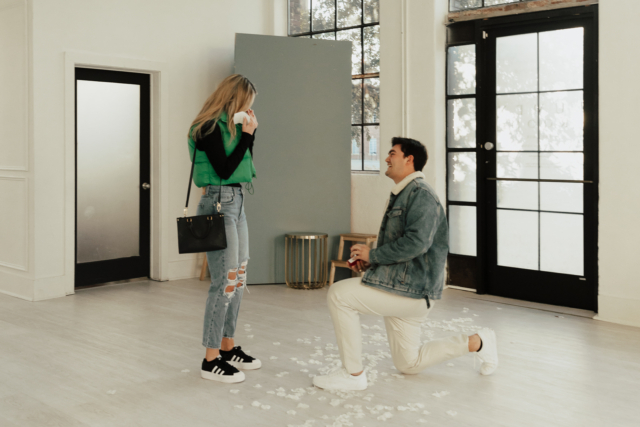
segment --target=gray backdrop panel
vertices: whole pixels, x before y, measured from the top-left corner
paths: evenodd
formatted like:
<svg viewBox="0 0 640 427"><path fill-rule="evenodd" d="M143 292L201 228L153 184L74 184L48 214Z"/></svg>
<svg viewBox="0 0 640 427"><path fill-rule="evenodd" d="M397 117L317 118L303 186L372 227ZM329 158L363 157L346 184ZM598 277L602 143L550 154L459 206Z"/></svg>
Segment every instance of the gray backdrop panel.
<svg viewBox="0 0 640 427"><path fill-rule="evenodd" d="M284 283L284 235L291 232L310 231L327 233L330 237L329 258L336 258L338 234L350 232L351 192L350 160L351 118L351 43L346 41L331 41L258 35L237 34L235 48L235 71L248 77L256 86L258 93L253 108L259 121L254 148L254 159L258 177L253 183L255 194L247 195L245 207L250 231L250 262L248 273L248 284ZM347 277L349 272L345 269L339 269L336 278Z"/></svg>

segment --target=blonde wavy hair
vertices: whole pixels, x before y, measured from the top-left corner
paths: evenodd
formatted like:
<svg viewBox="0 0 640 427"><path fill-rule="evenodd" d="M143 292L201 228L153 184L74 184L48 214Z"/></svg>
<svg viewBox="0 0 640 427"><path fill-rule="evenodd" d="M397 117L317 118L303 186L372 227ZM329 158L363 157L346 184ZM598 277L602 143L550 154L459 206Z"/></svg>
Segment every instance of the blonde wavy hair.
<svg viewBox="0 0 640 427"><path fill-rule="evenodd" d="M226 111L228 119L227 124L232 139L235 138L236 131L236 127L233 121L233 117L237 112L244 111L250 107L257 92L254 85L245 77L239 74L234 74L227 77L219 84L214 92L209 96L200 112L190 126L190 137L196 140L202 137L202 129L204 124L214 119L214 125L208 129L207 134L212 132L222 113Z"/></svg>

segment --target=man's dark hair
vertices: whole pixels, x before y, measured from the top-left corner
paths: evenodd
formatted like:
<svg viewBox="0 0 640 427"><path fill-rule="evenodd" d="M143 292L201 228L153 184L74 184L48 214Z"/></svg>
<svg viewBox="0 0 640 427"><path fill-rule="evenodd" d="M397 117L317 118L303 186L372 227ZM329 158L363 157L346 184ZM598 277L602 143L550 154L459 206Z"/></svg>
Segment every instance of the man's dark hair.
<svg viewBox="0 0 640 427"><path fill-rule="evenodd" d="M427 162L428 158L428 154L425 146L418 141L413 139L401 137L393 137L392 140L392 147L396 145L400 145L405 158L412 154L414 161L414 169L417 171L422 171Z"/></svg>

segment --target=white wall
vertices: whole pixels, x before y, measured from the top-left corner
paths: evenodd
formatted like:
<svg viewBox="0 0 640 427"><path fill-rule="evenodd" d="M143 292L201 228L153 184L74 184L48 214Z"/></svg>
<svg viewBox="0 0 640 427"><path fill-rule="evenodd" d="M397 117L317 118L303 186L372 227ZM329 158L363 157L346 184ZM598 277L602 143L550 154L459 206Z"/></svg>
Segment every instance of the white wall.
<svg viewBox="0 0 640 427"><path fill-rule="evenodd" d="M640 75L640 58L637 54L638 48L629 40L635 40L637 24L640 19L640 4L635 0L601 0L599 8L599 157L600 161L599 212L599 310L598 319L631 325L640 326L640 281L638 277L637 263L640 256L640 167L640 148L637 123L640 116L640 87L637 80Z"/></svg>
<svg viewBox="0 0 640 427"><path fill-rule="evenodd" d="M16 147L10 151L12 164L22 167L31 162L33 178L29 183L35 203L27 208L32 216L35 238L27 248L33 253L31 262L6 251L6 243L0 243L0 291L35 300L57 297L73 292L73 264L68 262L70 250L69 236L74 212L64 202L69 192L65 171L70 167L65 139L65 99L72 87L65 86L65 54L89 54L132 61L152 61L162 64L170 82L159 95L168 104L164 138L169 141L167 169L163 172L168 178L168 217L174 218L181 215L190 165L186 150L186 133L190 123L218 82L233 71L234 33L286 35L286 0L184 0L180 1L116 0L105 2L78 0L19 0L21 14L5 8L6 1L0 1L0 19L13 25L0 25L1 37L23 43L17 47L1 45L4 65L4 55L32 50L32 81L33 146L28 158L19 150L26 150L26 124L15 123L11 131ZM198 262L195 255L178 255L174 220L166 223L169 239L164 280L196 276ZM0 195L3 199L1 216L29 218L22 209L23 194L27 194L26 184L13 180L0 184ZM9 268L10 277L1 257L6 253L13 257L8 260L26 266L26 272ZM26 32L30 23L31 45L15 36L21 31ZM18 224L20 231L9 230L24 241L28 225ZM21 281L13 277L22 273L34 281ZM8 199L17 213L5 212ZM8 141L3 133L0 143L3 150ZM24 68L14 74L24 76L29 75ZM24 100L26 91L13 96ZM190 205L197 205L198 192ZM8 87L16 87L13 80ZM0 169L0 177L7 173Z"/></svg>
<svg viewBox="0 0 640 427"><path fill-rule="evenodd" d="M414 0L380 0L381 37L381 96L380 116L381 124L381 171L379 175L363 174L352 174L352 232L371 233L377 234L387 200L394 182L384 175L386 153L391 148L390 142L393 136L406 136L420 141L427 147L429 159L424 171L427 181L437 192L441 200L445 200L446 158L445 143L445 53L446 33L444 24L448 6L445 0L432 1Z"/></svg>
<svg viewBox="0 0 640 427"><path fill-rule="evenodd" d="M0 7L0 220L0 291L25 298L31 298L33 285L32 232L33 223L29 208L32 204L32 170L29 159L30 148L29 143L29 32L28 5L26 0L0 0Z"/></svg>

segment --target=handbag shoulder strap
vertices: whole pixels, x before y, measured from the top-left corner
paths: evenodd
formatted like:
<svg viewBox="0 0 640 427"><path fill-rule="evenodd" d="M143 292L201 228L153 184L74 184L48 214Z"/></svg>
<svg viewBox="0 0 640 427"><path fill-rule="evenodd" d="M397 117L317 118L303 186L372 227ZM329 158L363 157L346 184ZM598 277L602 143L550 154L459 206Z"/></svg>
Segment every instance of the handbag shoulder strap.
<svg viewBox="0 0 640 427"><path fill-rule="evenodd" d="M195 163L196 153L197 155L197 149L195 141L194 142L194 152L193 156L191 169L189 181L188 185L188 189L186 202L184 210L184 216L186 217L188 214L188 207L193 176Z"/></svg>

